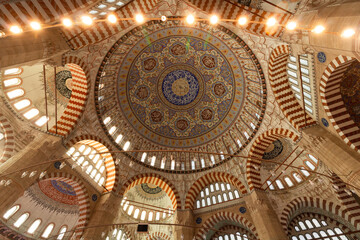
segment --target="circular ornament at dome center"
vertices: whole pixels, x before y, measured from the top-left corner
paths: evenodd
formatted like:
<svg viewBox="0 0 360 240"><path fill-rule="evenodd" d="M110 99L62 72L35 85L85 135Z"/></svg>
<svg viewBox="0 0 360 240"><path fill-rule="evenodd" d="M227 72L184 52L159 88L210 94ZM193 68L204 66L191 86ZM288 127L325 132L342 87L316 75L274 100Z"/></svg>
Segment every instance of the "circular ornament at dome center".
<svg viewBox="0 0 360 240"><path fill-rule="evenodd" d="M125 140L131 142L131 148L148 149L171 149L175 148L212 149L219 151L228 152L230 148L235 152L244 147L253 136L259 124L263 118L266 99L266 90L263 73L260 64L251 50L242 40L228 29L221 26L213 26L199 22L190 27L179 21L170 21L164 22L150 21L126 34L115 43L104 59L97 77L95 95L97 112L109 137L121 148ZM148 161L139 157L135 159L158 168L161 160L157 156ZM168 171L169 166L166 162L165 167ZM160 158L167 162L169 158Z"/></svg>

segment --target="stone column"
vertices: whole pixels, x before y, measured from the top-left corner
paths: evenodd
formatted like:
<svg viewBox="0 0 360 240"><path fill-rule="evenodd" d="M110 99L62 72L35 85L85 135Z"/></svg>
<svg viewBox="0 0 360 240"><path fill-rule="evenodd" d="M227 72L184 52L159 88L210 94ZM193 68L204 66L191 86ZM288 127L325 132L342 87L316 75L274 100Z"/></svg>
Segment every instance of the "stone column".
<svg viewBox="0 0 360 240"><path fill-rule="evenodd" d="M105 239L101 236L103 232L108 233L111 227L110 225L116 223L126 222L126 220L122 219L120 213L121 209L121 202L122 198L116 195L112 192L102 195L96 204L95 209L93 210L88 223L82 237L84 239ZM108 225L110 226L98 227L94 227L101 225Z"/></svg>
<svg viewBox="0 0 360 240"><path fill-rule="evenodd" d="M177 210L175 214L175 224L190 226L195 226L195 219L192 210ZM194 236L195 231L194 228L185 227L179 226L174 226L173 231L173 232L174 239L181 240L192 240Z"/></svg>
<svg viewBox="0 0 360 240"><path fill-rule="evenodd" d="M248 210L252 218L258 234L260 240L287 240L288 238L285 233L279 221L278 217L276 213L273 209L269 200L265 192L264 191L254 190L246 201L247 207L248 205Z"/></svg>
<svg viewBox="0 0 360 240"><path fill-rule="evenodd" d="M50 166L49 165L54 163L37 165L58 157L65 153L66 149L61 145L61 138L47 134L39 133L35 139L28 145L9 159L4 163L0 165L0 180L12 180L11 184L8 186L0 186L0 214L7 210L17 199L23 195L24 191L34 183L38 178L40 173ZM30 178L27 176L21 179L21 176L24 171L37 171L36 175ZM31 167L25 170L20 170L29 167ZM11 172L13 174L6 175ZM38 165L34 167L29 166Z"/></svg>
<svg viewBox="0 0 360 240"><path fill-rule="evenodd" d="M324 128L318 125L307 128L302 131L302 138L299 142L300 146L307 151L317 157L344 181L350 183L356 187L360 188L360 154L353 150L349 146L336 136L329 132Z"/></svg>

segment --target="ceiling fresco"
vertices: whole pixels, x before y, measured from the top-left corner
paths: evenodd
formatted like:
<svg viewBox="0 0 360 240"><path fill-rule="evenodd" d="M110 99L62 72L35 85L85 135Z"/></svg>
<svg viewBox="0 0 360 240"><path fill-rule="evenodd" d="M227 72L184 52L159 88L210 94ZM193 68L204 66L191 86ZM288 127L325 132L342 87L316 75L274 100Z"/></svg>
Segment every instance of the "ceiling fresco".
<svg viewBox="0 0 360 240"><path fill-rule="evenodd" d="M163 147L178 148L200 146L216 140L230 130L235 128L236 123L250 126L250 120L253 127L247 127L250 136L256 131L255 126L261 122L266 95L264 80L260 65L249 47L237 36L227 29L221 26L214 27L203 23L196 23L192 28L179 21L171 21L164 23L157 21L145 23L145 26L136 28L121 38L110 50L105 58L98 74L95 92L97 111L101 120L110 115L113 126L124 126L124 122L128 123L141 137Z"/></svg>

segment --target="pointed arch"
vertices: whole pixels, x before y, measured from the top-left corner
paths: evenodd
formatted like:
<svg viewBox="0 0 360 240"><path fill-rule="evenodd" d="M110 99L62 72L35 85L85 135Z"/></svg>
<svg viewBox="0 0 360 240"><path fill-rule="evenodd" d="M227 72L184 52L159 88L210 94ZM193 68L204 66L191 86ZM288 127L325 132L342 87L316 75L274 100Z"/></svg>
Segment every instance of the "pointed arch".
<svg viewBox="0 0 360 240"><path fill-rule="evenodd" d="M277 129L272 129L265 132L258 137L254 142L250 150L249 155L250 157L254 157L259 159L255 159L249 158L247 161L247 172L246 172L248 184L251 192L254 189L261 189L261 183L260 170L261 160L265 151L270 144L276 140L283 138L289 138L295 142L299 139L299 136L295 133L287 129L279 128L275 128Z"/></svg>
<svg viewBox="0 0 360 240"><path fill-rule="evenodd" d="M150 183L158 186L161 188L167 193L171 200L173 208L175 211L177 208L181 208L181 203L179 194L175 187L170 181L163 177L157 174L153 173L145 173L133 177L131 178L126 182L125 182L119 192L119 196L124 196L131 188L139 184L146 183Z"/></svg>
<svg viewBox="0 0 360 240"><path fill-rule="evenodd" d="M87 77L82 67L78 64L84 65L80 59L74 58L69 57L64 59L64 64L66 64L70 71L72 76L72 91L71 96L67 105L62 115L58 121L57 119L57 125L53 126L49 131L50 132L65 136L69 134L71 130L75 127L79 119L85 108L85 106L88 96L90 85ZM75 63L71 62L77 62Z"/></svg>
<svg viewBox="0 0 360 240"><path fill-rule="evenodd" d="M259 239L257 231L255 227L250 221L243 217L238 214L231 212L218 212L206 220L197 233L195 237L196 240L202 240L204 235L219 222L224 221L232 221L232 222L240 224L245 227L252 232L256 239Z"/></svg>
<svg viewBox="0 0 360 240"><path fill-rule="evenodd" d="M317 208L333 214L342 218L353 225L356 229L360 229L360 222L358 219L357 215L352 215L344 213L344 208L332 202L322 199L318 198L306 197L299 197L294 199L284 208L280 217L280 222L284 229L287 234L289 234L288 230L288 226L290 223L291 219L296 212L303 208L309 208L307 207Z"/></svg>
<svg viewBox="0 0 360 240"><path fill-rule="evenodd" d="M84 184L81 180L74 176L68 173L59 172L47 174L43 179L44 180L57 180L65 182L73 187L77 197L79 206L79 218L75 229L76 239L80 239L83 233L84 229L83 229L87 224L89 219L90 213L90 203L88 193L86 188Z"/></svg>
<svg viewBox="0 0 360 240"><path fill-rule="evenodd" d="M155 232L153 233L145 239L150 240L156 240L160 238L160 239L165 240L171 240L171 238L166 234L162 232Z"/></svg>
<svg viewBox="0 0 360 240"><path fill-rule="evenodd" d="M101 154L102 157L105 158L106 177L105 187L108 191L112 191L116 192L118 179L119 179L119 170L117 165L115 165L115 160L114 162L115 156L111 153L112 149L110 145L109 145L99 137L92 135L81 135L83 136L78 136L70 140L66 145L69 148L74 145L78 143L82 143L90 146L94 148L99 152L104 154Z"/></svg>
<svg viewBox="0 0 360 240"><path fill-rule="evenodd" d="M303 128L309 126L316 124L312 117L306 112L296 99L294 94L288 82L287 70L287 66L288 58L290 53L290 49L288 45L280 45L273 50L270 56L269 67L269 78L270 82L275 98L281 109L284 114L293 126L298 130Z"/></svg>
<svg viewBox="0 0 360 240"><path fill-rule="evenodd" d="M340 85L342 78L350 65L355 61L358 61L354 58L340 55L330 62L323 74L320 81L320 96L322 104L327 115L335 129L346 144L352 148L360 153L360 129L356 124L351 118L347 111L346 107L342 99L340 89Z"/></svg>
<svg viewBox="0 0 360 240"><path fill-rule="evenodd" d="M10 123L4 115L0 113L0 127L2 130L3 131L5 144L4 145L4 150L2 154L1 156L0 154L0 163L4 163L6 161L14 154L15 148L15 140L14 131Z"/></svg>
<svg viewBox="0 0 360 240"><path fill-rule="evenodd" d="M221 182L229 183L230 184L238 188L239 192L243 193L241 194L246 194L247 190L243 183L237 178L230 174L223 172L213 172L206 174L196 180L191 187L188 192L186 196L186 200L185 207L187 209L194 209L194 206L195 200L198 195L203 188L212 183Z"/></svg>

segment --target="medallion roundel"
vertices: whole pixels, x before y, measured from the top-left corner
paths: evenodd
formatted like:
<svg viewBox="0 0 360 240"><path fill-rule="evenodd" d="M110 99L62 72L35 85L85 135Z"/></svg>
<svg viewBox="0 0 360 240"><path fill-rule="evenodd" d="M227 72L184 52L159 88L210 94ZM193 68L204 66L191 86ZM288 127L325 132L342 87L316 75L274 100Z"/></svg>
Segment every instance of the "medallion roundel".
<svg viewBox="0 0 360 240"><path fill-rule="evenodd" d="M201 23L197 23L190 27L181 22L169 21L165 23L150 21L144 25L146 33L139 27L134 29L116 42L108 54L109 58L104 59L97 78L97 85L104 84L104 89L96 88L97 111L100 118L105 119L102 115L111 116L112 124L128 124L142 139L160 147L179 148L189 148L198 147L209 144L230 131L235 131L235 122L239 121L240 125L247 125L240 122L250 119L257 125L264 111L263 107L266 96L266 90L260 65L254 55L245 43L237 36L227 29L220 26L216 27ZM107 95L107 102L99 102L99 95ZM246 129L251 137L255 129ZM117 64L106 64L110 61Z"/></svg>

